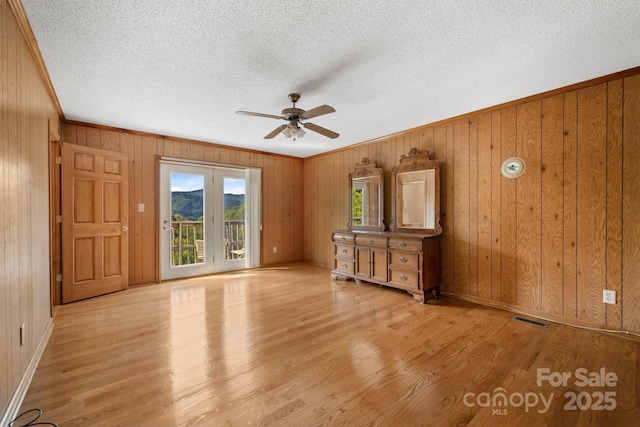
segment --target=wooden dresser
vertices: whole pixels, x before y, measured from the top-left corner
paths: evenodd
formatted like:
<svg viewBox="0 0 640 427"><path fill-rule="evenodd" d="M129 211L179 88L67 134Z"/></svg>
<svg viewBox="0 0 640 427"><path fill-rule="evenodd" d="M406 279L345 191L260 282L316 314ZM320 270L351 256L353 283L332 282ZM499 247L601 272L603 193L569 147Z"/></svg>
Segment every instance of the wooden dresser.
<svg viewBox="0 0 640 427"><path fill-rule="evenodd" d="M413 295L414 300L426 304L429 294L439 294L440 284L440 259L439 252L440 244L438 235L418 234L381 231L334 230L331 235L334 246L334 268L332 272L332 280L352 278L358 283L364 281L402 289Z"/></svg>

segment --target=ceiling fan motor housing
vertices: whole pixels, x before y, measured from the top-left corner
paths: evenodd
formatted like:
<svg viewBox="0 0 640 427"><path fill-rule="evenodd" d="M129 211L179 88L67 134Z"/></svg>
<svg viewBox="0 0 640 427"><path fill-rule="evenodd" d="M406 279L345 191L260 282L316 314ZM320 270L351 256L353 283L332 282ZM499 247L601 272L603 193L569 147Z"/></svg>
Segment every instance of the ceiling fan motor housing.
<svg viewBox="0 0 640 427"><path fill-rule="evenodd" d="M283 110L282 111L282 115L285 119L290 121L298 118L306 111L298 108L287 108Z"/></svg>

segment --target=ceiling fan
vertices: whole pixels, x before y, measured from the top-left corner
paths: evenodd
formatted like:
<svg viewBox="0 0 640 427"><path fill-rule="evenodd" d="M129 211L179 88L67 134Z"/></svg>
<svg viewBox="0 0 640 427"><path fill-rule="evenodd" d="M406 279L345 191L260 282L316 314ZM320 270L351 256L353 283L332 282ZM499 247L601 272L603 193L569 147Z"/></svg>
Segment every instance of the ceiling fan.
<svg viewBox="0 0 640 427"><path fill-rule="evenodd" d="M300 99L300 95L296 93L291 93L288 97L293 104L293 108L285 108L280 115L275 115L252 112L244 111L236 111L236 113L246 115L284 120L289 123L280 126L264 137L264 139L271 139L282 132L286 137L295 139L304 137L305 132L300 126L318 133L322 135L334 139L340 135L337 133L312 123L304 123L301 121L316 117L336 111L333 107L326 105L322 105L307 111L295 107L296 102Z"/></svg>

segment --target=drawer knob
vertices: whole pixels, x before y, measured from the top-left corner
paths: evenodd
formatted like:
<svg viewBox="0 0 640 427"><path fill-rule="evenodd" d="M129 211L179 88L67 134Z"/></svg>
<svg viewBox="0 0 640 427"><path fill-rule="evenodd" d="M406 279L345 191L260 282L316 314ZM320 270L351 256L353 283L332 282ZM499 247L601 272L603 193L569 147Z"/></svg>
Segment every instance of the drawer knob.
<svg viewBox="0 0 640 427"><path fill-rule="evenodd" d="M402 274L400 277L401 280L406 281L408 277L406 275Z"/></svg>
<svg viewBox="0 0 640 427"><path fill-rule="evenodd" d="M400 247L405 247L406 245L407 244L403 241L400 241L399 244Z"/></svg>
<svg viewBox="0 0 640 427"><path fill-rule="evenodd" d="M367 243L370 244L374 241L371 239L367 239Z"/></svg>
<svg viewBox="0 0 640 427"><path fill-rule="evenodd" d="M339 238L343 241L346 240L345 236L341 236L341 238Z"/></svg>
<svg viewBox="0 0 640 427"><path fill-rule="evenodd" d="M343 249L342 252L346 254L348 252L347 249Z"/></svg>
<svg viewBox="0 0 640 427"><path fill-rule="evenodd" d="M347 268L347 264L342 264L342 267L346 269Z"/></svg>
<svg viewBox="0 0 640 427"><path fill-rule="evenodd" d="M405 263L409 260L403 256L402 257L401 255L400 260L403 263Z"/></svg>

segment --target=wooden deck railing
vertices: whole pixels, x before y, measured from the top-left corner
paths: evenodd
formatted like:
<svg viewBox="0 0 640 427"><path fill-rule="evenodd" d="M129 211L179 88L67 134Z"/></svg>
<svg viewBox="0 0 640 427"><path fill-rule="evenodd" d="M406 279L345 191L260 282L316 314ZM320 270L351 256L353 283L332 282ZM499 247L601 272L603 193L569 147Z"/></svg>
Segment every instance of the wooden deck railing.
<svg viewBox="0 0 640 427"><path fill-rule="evenodd" d="M171 223L171 262L171 266L196 264L204 262L204 256L198 254L198 249L197 240L203 240L203 221L178 221ZM245 220L224 220L224 260L231 260L245 257Z"/></svg>

